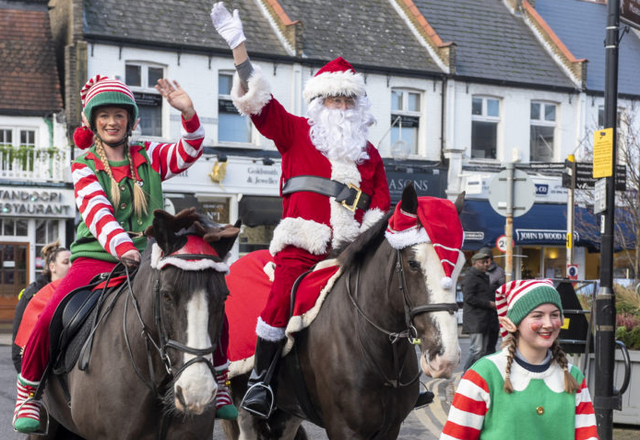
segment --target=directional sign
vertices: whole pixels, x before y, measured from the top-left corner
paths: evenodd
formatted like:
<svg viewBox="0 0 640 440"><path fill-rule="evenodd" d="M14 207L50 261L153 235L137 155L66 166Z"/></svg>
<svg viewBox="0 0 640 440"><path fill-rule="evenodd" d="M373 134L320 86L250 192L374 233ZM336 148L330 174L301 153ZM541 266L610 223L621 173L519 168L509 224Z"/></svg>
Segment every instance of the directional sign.
<svg viewBox="0 0 640 440"><path fill-rule="evenodd" d="M566 188L571 188L571 176L575 167L575 175L576 179L575 186L576 189L589 189L594 188L595 184L598 179L593 178L593 164L591 163L571 162L567 160L565 163L565 168L562 177L562 186ZM626 191L626 166L619 164L616 167L616 191Z"/></svg>

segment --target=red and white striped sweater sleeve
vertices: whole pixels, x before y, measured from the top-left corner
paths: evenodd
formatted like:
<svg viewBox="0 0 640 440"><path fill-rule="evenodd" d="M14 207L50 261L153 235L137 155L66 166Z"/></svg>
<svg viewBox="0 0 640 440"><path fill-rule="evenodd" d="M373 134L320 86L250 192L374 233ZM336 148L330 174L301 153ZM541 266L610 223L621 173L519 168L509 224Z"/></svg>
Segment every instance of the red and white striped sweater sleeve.
<svg viewBox="0 0 640 440"><path fill-rule="evenodd" d="M445 424L439 440L475 440L479 438L484 423L484 419L490 405L490 399L489 388L485 379L472 369L468 369L462 378L458 386Z"/></svg>
<svg viewBox="0 0 640 440"><path fill-rule="evenodd" d="M584 378L579 389L576 393L575 428L575 440L598 440L597 425L595 414L589 391Z"/></svg>
<svg viewBox="0 0 640 440"><path fill-rule="evenodd" d="M163 143L147 143L146 147L153 169L160 174L163 181L183 172L187 169L201 156L203 151L202 146L204 139L204 130L196 113L189 121L185 121L182 117L182 137L178 142L173 144Z"/></svg>
<svg viewBox="0 0 640 440"><path fill-rule="evenodd" d="M72 166L72 174L74 185L76 204L83 219L90 231L108 253L119 259L125 253L130 250L136 249L131 239L115 218L114 209L105 192L92 169L83 164L75 162Z"/></svg>

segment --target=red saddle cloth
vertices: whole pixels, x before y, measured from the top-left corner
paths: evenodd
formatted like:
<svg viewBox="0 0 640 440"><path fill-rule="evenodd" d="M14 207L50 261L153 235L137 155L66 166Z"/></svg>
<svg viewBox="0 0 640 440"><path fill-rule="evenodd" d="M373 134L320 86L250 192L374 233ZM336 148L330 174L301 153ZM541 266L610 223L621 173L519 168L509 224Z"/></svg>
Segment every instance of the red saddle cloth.
<svg viewBox="0 0 640 440"><path fill-rule="evenodd" d="M232 375L244 373L252 368L256 337L255 331L257 320L265 305L270 291L273 260L268 250L259 250L251 253L241 258L231 265L226 280L230 293L225 304L226 313L229 323L229 340L228 357L232 364L230 371ZM293 315L286 330L287 336L302 329L310 324L317 314L321 305L333 282L340 274L340 267L331 261L320 263L319 268L307 275L298 286Z"/></svg>
<svg viewBox="0 0 640 440"><path fill-rule="evenodd" d="M36 293L30 301L25 309L15 340L16 345L24 348L35 326L40 314L50 299L62 279L60 279L49 283ZM115 287L123 283L126 279L126 275L111 278L109 281L109 288ZM106 285L106 281L102 282L91 290L96 290L103 289Z"/></svg>

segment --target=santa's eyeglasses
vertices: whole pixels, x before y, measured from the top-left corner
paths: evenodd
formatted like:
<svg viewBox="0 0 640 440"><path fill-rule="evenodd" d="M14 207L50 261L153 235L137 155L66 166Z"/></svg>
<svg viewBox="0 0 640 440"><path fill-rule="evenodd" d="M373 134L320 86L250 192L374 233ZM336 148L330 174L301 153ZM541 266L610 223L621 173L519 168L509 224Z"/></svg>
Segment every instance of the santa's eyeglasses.
<svg viewBox="0 0 640 440"><path fill-rule="evenodd" d="M325 98L323 102L326 107L333 108L345 108L350 109L354 108L356 104L356 100L354 97L346 96L330 96Z"/></svg>

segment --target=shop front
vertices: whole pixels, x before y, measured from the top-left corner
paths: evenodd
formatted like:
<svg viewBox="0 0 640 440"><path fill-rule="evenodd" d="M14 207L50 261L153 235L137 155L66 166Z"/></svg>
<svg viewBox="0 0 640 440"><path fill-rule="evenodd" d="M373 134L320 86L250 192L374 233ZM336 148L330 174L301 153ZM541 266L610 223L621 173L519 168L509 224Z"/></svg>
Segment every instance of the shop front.
<svg viewBox="0 0 640 440"><path fill-rule="evenodd" d="M165 195L165 208L170 212L177 212L181 209L193 206L217 223L224 224L235 223L239 218L242 222L241 233L231 253L231 262L250 251L268 248L274 229L281 217L282 208L279 195L280 161L262 157L221 155L204 156L185 172L163 183Z"/></svg>
<svg viewBox="0 0 640 440"><path fill-rule="evenodd" d="M59 239L62 245L68 246L67 237L67 223L72 222L75 217L75 207L73 190L64 187L0 186L0 324L5 324L12 321L19 294L42 271L44 264L40 254L44 246Z"/></svg>

